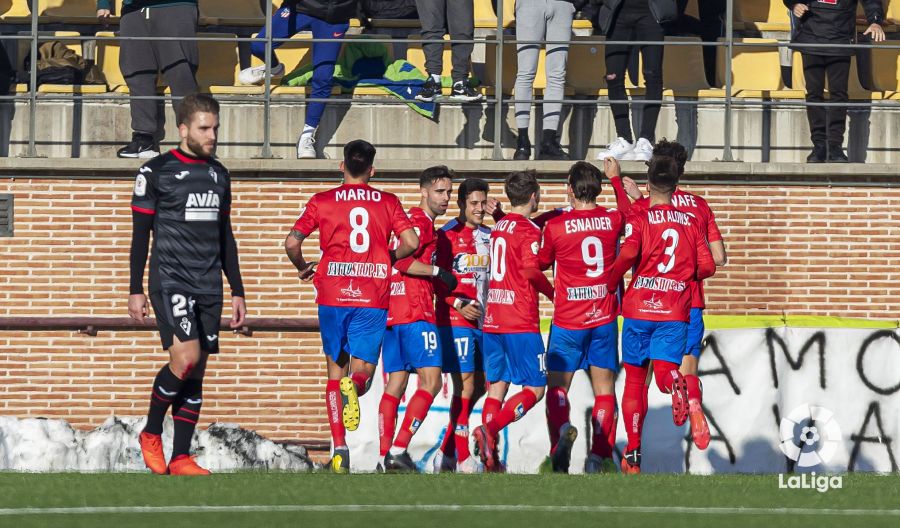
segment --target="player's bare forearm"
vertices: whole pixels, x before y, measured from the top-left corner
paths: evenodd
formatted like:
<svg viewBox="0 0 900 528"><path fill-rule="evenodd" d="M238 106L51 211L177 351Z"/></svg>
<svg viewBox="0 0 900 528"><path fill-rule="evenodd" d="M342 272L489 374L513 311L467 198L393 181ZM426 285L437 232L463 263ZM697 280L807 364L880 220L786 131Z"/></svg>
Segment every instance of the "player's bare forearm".
<svg viewBox="0 0 900 528"><path fill-rule="evenodd" d="M723 239L717 241L709 243L709 248L716 266L725 266L727 263L727 255Z"/></svg>
<svg viewBox="0 0 900 528"><path fill-rule="evenodd" d="M301 279L307 280L314 271L312 263L306 261L302 254L302 242L306 239L306 235L296 230L291 230L285 241L285 250L289 259L301 275Z"/></svg>
<svg viewBox="0 0 900 528"><path fill-rule="evenodd" d="M406 274L421 277L432 277L434 274L434 266L412 259L403 259L404 261L411 260L408 267L405 271Z"/></svg>

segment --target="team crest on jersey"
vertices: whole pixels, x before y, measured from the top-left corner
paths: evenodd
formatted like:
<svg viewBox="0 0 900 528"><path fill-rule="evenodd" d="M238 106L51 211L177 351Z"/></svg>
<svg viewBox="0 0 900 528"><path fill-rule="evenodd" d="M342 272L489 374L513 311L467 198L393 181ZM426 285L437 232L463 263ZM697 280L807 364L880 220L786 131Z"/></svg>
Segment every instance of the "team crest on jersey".
<svg viewBox="0 0 900 528"><path fill-rule="evenodd" d="M209 171L208 172L210 176L215 183L217 183L217 173L213 167L209 167Z"/></svg>
<svg viewBox="0 0 900 528"><path fill-rule="evenodd" d="M138 174L135 181L134 190L134 195L139 197L143 197L146 195L147 181L143 174Z"/></svg>
<svg viewBox="0 0 900 528"><path fill-rule="evenodd" d="M181 320L179 327L180 326L181 327L185 334L189 335L192 327L192 325L189 319L185 317Z"/></svg>
<svg viewBox="0 0 900 528"><path fill-rule="evenodd" d="M625 238L627 238L631 236L633 228L631 223L627 223L625 226Z"/></svg>
<svg viewBox="0 0 900 528"><path fill-rule="evenodd" d="M538 242L533 242L531 245L531 249L534 255L537 255L539 252L540 247Z"/></svg>

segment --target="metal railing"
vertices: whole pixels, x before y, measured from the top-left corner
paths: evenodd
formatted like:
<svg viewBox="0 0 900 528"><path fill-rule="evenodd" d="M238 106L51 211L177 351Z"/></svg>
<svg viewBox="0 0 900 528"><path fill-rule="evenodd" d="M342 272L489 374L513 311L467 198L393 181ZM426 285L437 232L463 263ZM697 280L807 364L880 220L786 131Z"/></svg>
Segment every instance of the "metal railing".
<svg viewBox="0 0 900 528"><path fill-rule="evenodd" d="M154 318L146 318L142 324L128 317L74 316L76 317L0 317L0 331L72 331L91 336L95 336L101 331L157 331L158 327ZM254 331L289 332L319 332L319 322L318 318L250 318L238 329L230 329L230 319L222 318L219 325L223 331L232 330L237 334L252 336Z"/></svg>
<svg viewBox="0 0 900 528"><path fill-rule="evenodd" d="M811 103L804 100L774 100L763 98L737 98L733 89L733 60L735 48L772 47L789 47L797 50L823 48L859 48L861 44L793 44L788 41L754 42L735 41L734 32L734 0L727 0L725 17L725 36L714 42L655 41L603 41L603 45L643 45L721 47L726 48L723 97L710 98L634 99L617 100L585 94L580 98L544 99L533 98L528 100L532 105L549 102L567 105L652 104L682 106L723 106L724 113L722 161L733 161L732 145L733 109L740 106L771 107L839 106L849 108L900 107L897 101L834 102ZM523 101L511 96L504 96L503 72L504 46L509 46L503 18L504 3L515 0L497 0L496 40L478 38L471 40L435 40L366 36L365 42L390 44L455 43L490 44L495 46L494 95L484 99L484 103L493 111L493 160L503 160L501 141L505 107ZM273 88L271 70L272 59L276 43L298 42L289 38L272 38L272 3L267 1L265 12L265 76L262 93L263 115L261 150L256 158L267 159L275 158L271 148L271 112ZM94 99L99 95L77 93L55 94L43 93L38 96L37 83L37 60L31 59L29 73L29 89L27 93L0 96L0 101L27 99L29 118L28 142L24 157L38 157L36 146L36 115L38 100ZM36 58L40 41L79 41L170 40L170 37L103 37L94 35L70 36L43 35L39 33L39 18L37 9L31 9L30 35L1 35L2 40L30 40L30 57ZM339 105L357 104L363 101L368 104L407 105L407 101L394 98L368 96L362 98L316 98L293 95L278 95L278 101L291 104L318 102ZM104 101L139 99L171 101L172 95L134 96L128 94L106 93L102 95ZM514 44L567 44L571 46L596 45L597 41L572 39L567 41L516 40ZM251 37L195 37L187 40L208 41L250 42L259 40ZM217 99L226 102L248 102L247 95L217 95ZM313 45L320 42L333 42L332 39L303 38L303 43ZM900 50L900 45L879 44L879 48ZM441 104L471 104L441 100Z"/></svg>

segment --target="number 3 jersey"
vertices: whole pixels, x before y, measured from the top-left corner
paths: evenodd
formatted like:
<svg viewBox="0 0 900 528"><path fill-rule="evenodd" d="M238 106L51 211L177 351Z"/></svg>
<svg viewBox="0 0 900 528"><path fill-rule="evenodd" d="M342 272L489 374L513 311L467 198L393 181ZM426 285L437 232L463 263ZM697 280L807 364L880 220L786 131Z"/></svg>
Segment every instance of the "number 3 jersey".
<svg viewBox="0 0 900 528"><path fill-rule="evenodd" d="M292 228L307 236L318 228L322 254L314 279L317 304L340 307L361 307L387 309L389 304L390 259L389 248L391 233L398 235L412 226L398 198L393 194L378 190L365 184L345 184L333 189L315 194L309 201Z"/></svg>
<svg viewBox="0 0 900 528"><path fill-rule="evenodd" d="M539 255L541 268L546 269L555 263L554 325L569 330L579 330L593 328L615 320L619 308L615 291L607 292L607 280L615 258L619 238L624 226L624 215L616 210L608 210L602 206L587 210L572 210L554 218L545 225L542 245Z"/></svg>
<svg viewBox="0 0 900 528"><path fill-rule="evenodd" d="M434 285L431 277L419 277L405 274L392 268L390 295L390 305L387 322L388 326L392 326L422 321L435 324ZM436 235L433 219L422 209L418 207L409 209L409 219L419 238L419 247L410 258L432 266L435 262Z"/></svg>
<svg viewBox="0 0 900 528"><path fill-rule="evenodd" d="M437 300L437 322L439 326L447 326L480 329L482 321L471 321L463 317L453 306L456 299L475 300L480 304L483 313L486 302L490 269L490 229L482 226L473 229L457 219L453 219L440 229L438 233L436 260L439 266L452 271L458 280L458 287L452 292L447 292L445 288L439 288L442 294Z"/></svg>
<svg viewBox="0 0 900 528"><path fill-rule="evenodd" d="M692 285L697 276L698 264L704 267L715 267L699 222L695 217L670 205L659 205L629 216L625 229L625 239L621 251L629 249L639 251L640 259L623 300L623 316L627 318L656 321L689 321L692 297Z"/></svg>
<svg viewBox="0 0 900 528"><path fill-rule="evenodd" d="M149 275L149 292L170 289L187 293L222 295L222 221L229 213L231 202L230 178L227 169L216 160L195 158L174 149L149 161L140 168L136 177L131 204L132 211L154 216L152 251Z"/></svg>
<svg viewBox="0 0 900 528"><path fill-rule="evenodd" d="M509 213L496 223L491 233L491 246L490 259L491 271L485 318L483 324L483 331L490 333L508 334L513 333L539 333L538 292L534 286L523 273L524 269L530 268L539 269L538 255L540 246L541 231L531 220L519 214Z"/></svg>

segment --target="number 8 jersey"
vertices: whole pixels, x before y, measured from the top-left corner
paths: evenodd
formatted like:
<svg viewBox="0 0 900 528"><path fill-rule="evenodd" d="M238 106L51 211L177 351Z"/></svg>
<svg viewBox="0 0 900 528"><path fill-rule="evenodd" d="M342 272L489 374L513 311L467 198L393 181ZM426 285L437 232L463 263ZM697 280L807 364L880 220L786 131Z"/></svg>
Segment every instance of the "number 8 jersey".
<svg viewBox="0 0 900 528"><path fill-rule="evenodd" d="M628 249L639 251L640 259L623 300L623 314L625 318L655 321L689 321L692 296L692 284L696 281L698 266L716 269L698 219L669 205L658 205L628 217L625 232L626 238L621 249L623 253Z"/></svg>
<svg viewBox="0 0 900 528"><path fill-rule="evenodd" d="M293 229L307 236L318 228L322 254L314 279L317 304L340 307L359 307L388 309L391 266L389 248L391 233L397 235L413 227L399 200L395 195L364 184L345 184L336 188L315 194L303 210Z"/></svg>

